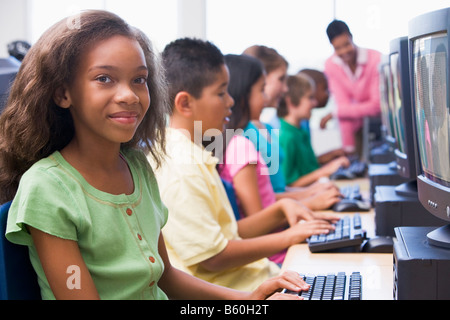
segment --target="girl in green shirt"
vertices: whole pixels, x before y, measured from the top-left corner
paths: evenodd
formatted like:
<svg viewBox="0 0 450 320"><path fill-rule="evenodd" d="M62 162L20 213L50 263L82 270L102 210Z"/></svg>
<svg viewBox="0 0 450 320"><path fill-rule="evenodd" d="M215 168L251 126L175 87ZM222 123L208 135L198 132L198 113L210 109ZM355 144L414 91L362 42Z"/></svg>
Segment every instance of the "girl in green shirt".
<svg viewBox="0 0 450 320"><path fill-rule="evenodd" d="M164 134L165 120L168 113L167 90L163 73L159 60L145 35L127 24L114 14L103 11L85 11L74 19L65 19L51 27L29 51L15 80L7 106L0 119L0 173L1 203L12 201L6 234L8 240L29 246L30 258L38 277L43 299L165 299L169 298L210 299L222 298L233 299L267 298L282 287L295 291L309 287L294 273L289 272L264 283L251 294L212 285L190 276L172 267L168 259L161 230L167 219L167 210L161 202L155 178L142 150L148 151L159 165L162 155L155 151L158 145L164 151ZM297 298L290 295L276 294L274 298Z"/></svg>

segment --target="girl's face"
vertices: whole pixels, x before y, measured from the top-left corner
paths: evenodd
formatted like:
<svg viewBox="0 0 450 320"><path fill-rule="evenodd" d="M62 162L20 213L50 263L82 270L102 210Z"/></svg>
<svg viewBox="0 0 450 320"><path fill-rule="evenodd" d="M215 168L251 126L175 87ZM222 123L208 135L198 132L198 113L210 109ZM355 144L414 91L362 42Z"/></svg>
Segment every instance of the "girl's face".
<svg viewBox="0 0 450 320"><path fill-rule="evenodd" d="M119 144L131 140L149 107L150 103L149 91L147 86L148 70L144 54L137 41L123 36L115 36L90 47L88 51L84 53L72 84L65 91L65 102L58 104L63 107L69 107L74 121L75 129L75 139L93 142Z"/></svg>
<svg viewBox="0 0 450 320"><path fill-rule="evenodd" d="M265 91L268 101L267 106L269 107L273 107L277 108L283 96L288 92L287 81L287 67L283 65L280 67L267 74L266 78L266 82Z"/></svg>
<svg viewBox="0 0 450 320"><path fill-rule="evenodd" d="M265 92L265 84L266 78L264 74L256 81L251 88L249 96L250 118L250 120L258 120L262 111L264 107L266 107L267 102L267 98Z"/></svg>

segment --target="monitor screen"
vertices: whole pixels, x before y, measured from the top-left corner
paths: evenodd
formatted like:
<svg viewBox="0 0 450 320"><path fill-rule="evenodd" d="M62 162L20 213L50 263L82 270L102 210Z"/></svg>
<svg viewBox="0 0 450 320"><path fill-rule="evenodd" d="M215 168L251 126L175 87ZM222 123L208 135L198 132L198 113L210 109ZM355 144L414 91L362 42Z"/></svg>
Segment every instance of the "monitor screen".
<svg viewBox="0 0 450 320"><path fill-rule="evenodd" d="M392 107L393 115L393 122L394 134L396 139L397 147L399 151L405 154L406 153L405 146L406 143L405 138L405 132L403 124L405 120L403 114L402 90L401 85L402 85L401 76L401 67L399 57L399 52L390 55L390 69L392 77L392 95L393 103Z"/></svg>
<svg viewBox="0 0 450 320"><path fill-rule="evenodd" d="M393 115L393 93L391 73L389 63L386 63L380 66L380 103L382 119L382 123L385 128L386 135L385 138L390 144L395 144L394 122Z"/></svg>
<svg viewBox="0 0 450 320"><path fill-rule="evenodd" d="M447 64L448 48L447 32L443 32L418 38L413 41L413 54L414 94L416 103L415 108L415 112L418 144L422 167L424 175L431 180L445 186L450 187L450 148L449 144L450 128L450 122L448 89L448 68Z"/></svg>
<svg viewBox="0 0 450 320"><path fill-rule="evenodd" d="M389 119L389 98L388 91L389 85L388 87L389 76L388 71L389 67L386 63L380 67L380 103L382 118L382 123L386 131L386 135L392 135L391 126Z"/></svg>

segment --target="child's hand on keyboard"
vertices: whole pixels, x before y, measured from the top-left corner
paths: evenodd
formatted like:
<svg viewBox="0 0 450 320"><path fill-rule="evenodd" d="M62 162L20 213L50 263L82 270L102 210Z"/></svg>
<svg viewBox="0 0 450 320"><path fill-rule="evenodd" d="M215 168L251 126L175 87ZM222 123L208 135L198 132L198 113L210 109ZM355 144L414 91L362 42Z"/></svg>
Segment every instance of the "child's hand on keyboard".
<svg viewBox="0 0 450 320"><path fill-rule="evenodd" d="M290 227L291 226L296 225L299 221L304 220L314 220L313 213L310 209L300 202L289 198L283 198L285 199L278 200L281 206L281 208Z"/></svg>
<svg viewBox="0 0 450 320"><path fill-rule="evenodd" d="M315 212L314 210L313 215L316 220L325 220L333 224L340 220L340 216L332 212L316 211Z"/></svg>
<svg viewBox="0 0 450 320"><path fill-rule="evenodd" d="M340 168L347 168L350 164L350 162L347 157L343 156L341 157L340 157L331 161L325 165L321 167L321 171L322 169L326 174L328 176L332 175L334 173Z"/></svg>
<svg viewBox="0 0 450 320"><path fill-rule="evenodd" d="M335 188L329 188L313 195L301 201L303 203L312 210L326 210L332 207L336 203L340 201L341 195L339 189Z"/></svg>
<svg viewBox="0 0 450 320"><path fill-rule="evenodd" d="M313 220L309 221L304 221L293 226L283 231L284 235L291 245L292 245L304 242L313 235L324 234L328 234L330 231L335 230L335 226L329 222L324 220Z"/></svg>
<svg viewBox="0 0 450 320"><path fill-rule="evenodd" d="M279 300L298 300L304 299L297 295L285 294L278 292L285 288L293 292L306 291L309 289L309 285L301 278L297 272L291 271L285 271L281 275L267 280L260 285L255 291L251 293L249 299L262 300L262 299Z"/></svg>

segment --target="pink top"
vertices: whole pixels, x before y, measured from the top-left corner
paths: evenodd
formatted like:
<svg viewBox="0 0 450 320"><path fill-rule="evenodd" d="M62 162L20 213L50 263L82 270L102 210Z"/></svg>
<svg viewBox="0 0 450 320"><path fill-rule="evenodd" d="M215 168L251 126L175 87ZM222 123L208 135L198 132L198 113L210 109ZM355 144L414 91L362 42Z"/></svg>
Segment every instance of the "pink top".
<svg viewBox="0 0 450 320"><path fill-rule="evenodd" d="M363 118L367 116L378 116L380 112L379 79L379 71L378 69L381 58L381 53L371 49L357 48L358 52L357 57L357 69L353 75L348 66L335 54L326 60L324 71L328 80L330 91L333 96L337 106L336 114L339 121L343 146L345 148L354 148L355 144L354 133L362 127L363 123Z"/></svg>
<svg viewBox="0 0 450 320"><path fill-rule="evenodd" d="M220 165L220 174L223 179L233 184L233 178L239 171L249 164L255 164L258 177L258 186L263 208L267 207L276 201L275 194L270 181L268 168L264 160L251 141L243 136L239 135L234 135L229 142L226 151L224 162L225 163Z"/></svg>
<svg viewBox="0 0 450 320"><path fill-rule="evenodd" d="M224 163L219 165L221 178L233 184L233 178L241 169L250 164L255 164L258 178L258 188L263 208L264 208L272 204L276 201L275 194L269 176L269 170L264 160L251 141L243 136L239 135L234 135L229 142L226 150ZM286 253L286 249L268 258L272 261L279 264L283 263ZM242 217L243 215L239 200L236 196L236 199Z"/></svg>

